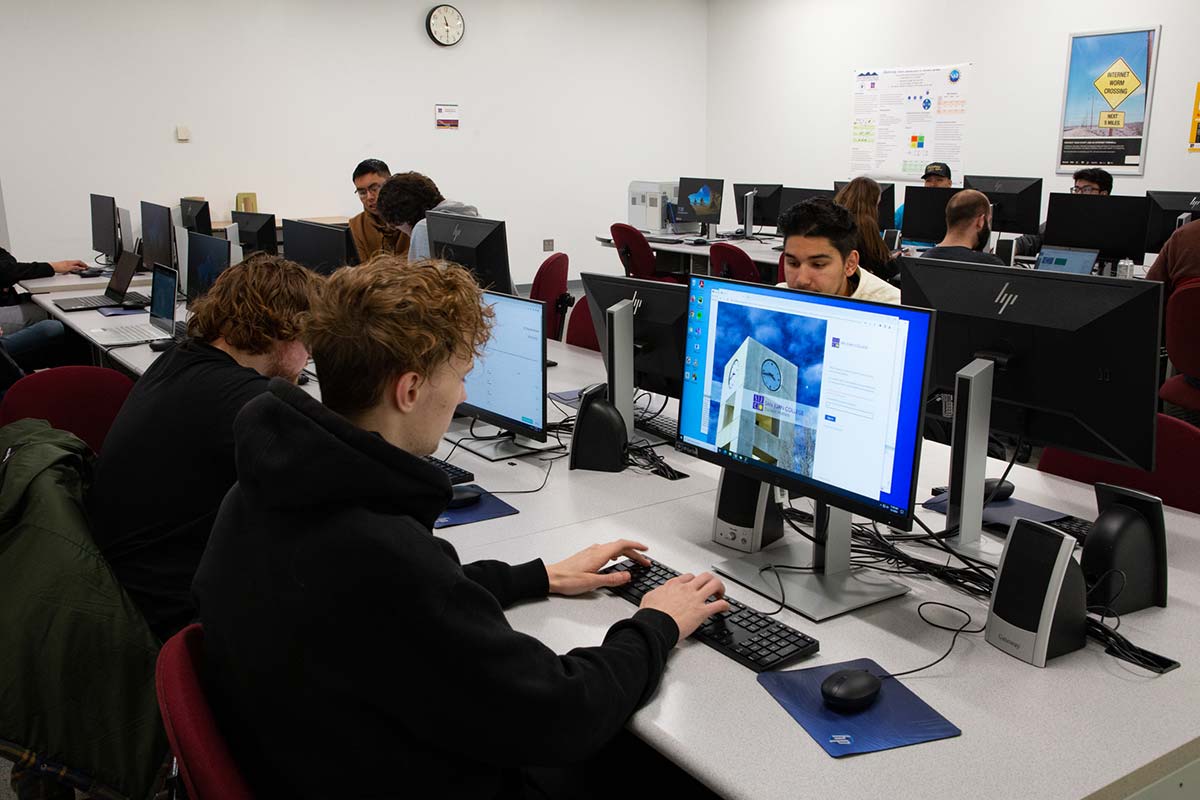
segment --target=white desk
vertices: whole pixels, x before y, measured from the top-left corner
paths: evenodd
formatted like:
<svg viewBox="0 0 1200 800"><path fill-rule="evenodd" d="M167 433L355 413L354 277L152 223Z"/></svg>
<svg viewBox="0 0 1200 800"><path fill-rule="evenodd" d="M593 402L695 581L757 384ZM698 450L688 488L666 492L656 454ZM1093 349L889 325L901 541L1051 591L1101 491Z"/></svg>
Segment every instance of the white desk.
<svg viewBox="0 0 1200 800"><path fill-rule="evenodd" d="M648 242L651 249L658 252L690 257L692 263L704 266L704 270L693 270L707 274L707 265L711 244L721 242L733 245L745 251L755 263L777 265L782 253L773 249L784 241L780 238L770 237L762 237L758 240L728 239L710 239L709 245L692 245L677 243ZM596 236L596 240L604 247L614 248L610 234L601 234Z"/></svg>
<svg viewBox="0 0 1200 800"><path fill-rule="evenodd" d="M59 274L51 277L26 280L18 282L18 286L33 295L64 292L81 292L80 296L88 294L102 294L110 281L110 275L85 278L75 274ZM131 288L151 286L151 277L148 273L134 275L130 284Z"/></svg>

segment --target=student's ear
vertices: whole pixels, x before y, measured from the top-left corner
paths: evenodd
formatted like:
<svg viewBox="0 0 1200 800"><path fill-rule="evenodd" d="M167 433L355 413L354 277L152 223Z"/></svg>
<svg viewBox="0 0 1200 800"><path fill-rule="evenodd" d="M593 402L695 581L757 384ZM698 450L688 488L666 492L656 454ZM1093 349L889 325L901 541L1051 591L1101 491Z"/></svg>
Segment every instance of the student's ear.
<svg viewBox="0 0 1200 800"><path fill-rule="evenodd" d="M397 378L392 394L395 405L398 410L405 413L411 412L416 406L422 381L418 373L409 371L403 374Z"/></svg>
<svg viewBox="0 0 1200 800"><path fill-rule="evenodd" d="M844 266L845 275L848 277L854 274L857 270L859 266L859 252L856 250L852 250L845 259Z"/></svg>

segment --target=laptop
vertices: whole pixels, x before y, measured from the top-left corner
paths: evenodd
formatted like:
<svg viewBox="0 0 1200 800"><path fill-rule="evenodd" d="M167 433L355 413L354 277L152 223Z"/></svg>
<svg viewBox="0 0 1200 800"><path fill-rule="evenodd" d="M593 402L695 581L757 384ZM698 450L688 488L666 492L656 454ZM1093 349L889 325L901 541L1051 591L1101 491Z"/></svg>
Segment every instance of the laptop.
<svg viewBox="0 0 1200 800"><path fill-rule="evenodd" d="M135 272L142 259L135 251L125 251L119 258L104 295L67 298L54 300L55 305L64 312L114 307L143 307L150 304L151 299L137 292L129 292L128 288Z"/></svg>
<svg viewBox="0 0 1200 800"><path fill-rule="evenodd" d="M104 346L119 346L140 344L153 341L176 338L175 314L178 285L178 272L170 267L155 265L153 269L149 324L130 325L88 330L87 335L97 344Z"/></svg>
<svg viewBox="0 0 1200 800"><path fill-rule="evenodd" d="M1035 268L1040 269L1082 275L1091 275L1100 251L1093 249L1088 249L1052 246L1043 246L1038 256Z"/></svg>

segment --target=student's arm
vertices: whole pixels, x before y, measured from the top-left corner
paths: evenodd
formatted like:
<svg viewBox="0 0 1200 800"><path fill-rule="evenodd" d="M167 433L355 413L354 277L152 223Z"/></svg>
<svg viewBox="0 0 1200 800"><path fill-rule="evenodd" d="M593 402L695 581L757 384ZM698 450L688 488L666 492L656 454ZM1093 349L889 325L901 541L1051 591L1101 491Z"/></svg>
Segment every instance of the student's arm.
<svg viewBox="0 0 1200 800"><path fill-rule="evenodd" d="M23 263L17 261L11 254L0 247L0 287L5 288L10 287L21 281L39 278L51 277L57 272L50 263L40 262Z"/></svg>
<svg viewBox="0 0 1200 800"><path fill-rule="evenodd" d="M1172 242L1175 237L1170 237L1163 246L1150 269L1145 276L1146 279L1163 282L1169 284L1166 288L1168 292L1170 291L1168 266L1171 257L1170 254Z"/></svg>
<svg viewBox="0 0 1200 800"><path fill-rule="evenodd" d="M423 218L414 225L410 237L410 243L408 253L408 260L410 263L430 257L427 223Z"/></svg>
<svg viewBox="0 0 1200 800"><path fill-rule="evenodd" d="M360 216L351 219L349 225L355 249L360 261L364 262L368 260L370 255L369 251L369 247L365 238L365 220Z"/></svg>
<svg viewBox="0 0 1200 800"><path fill-rule="evenodd" d="M497 561L479 561L463 565L463 571L466 576L486 589L496 600L501 608L507 608L521 600L543 598L549 593L547 569L540 558L520 565L512 565Z"/></svg>

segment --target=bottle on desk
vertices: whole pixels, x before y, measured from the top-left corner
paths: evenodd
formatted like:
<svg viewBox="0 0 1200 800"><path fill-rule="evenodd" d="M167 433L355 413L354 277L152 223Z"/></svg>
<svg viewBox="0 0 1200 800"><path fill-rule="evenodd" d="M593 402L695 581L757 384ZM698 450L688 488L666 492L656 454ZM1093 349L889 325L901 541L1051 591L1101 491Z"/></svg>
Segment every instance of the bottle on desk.
<svg viewBox="0 0 1200 800"><path fill-rule="evenodd" d="M1115 275L1119 278L1133 278L1133 260L1129 258L1123 258L1118 262Z"/></svg>

